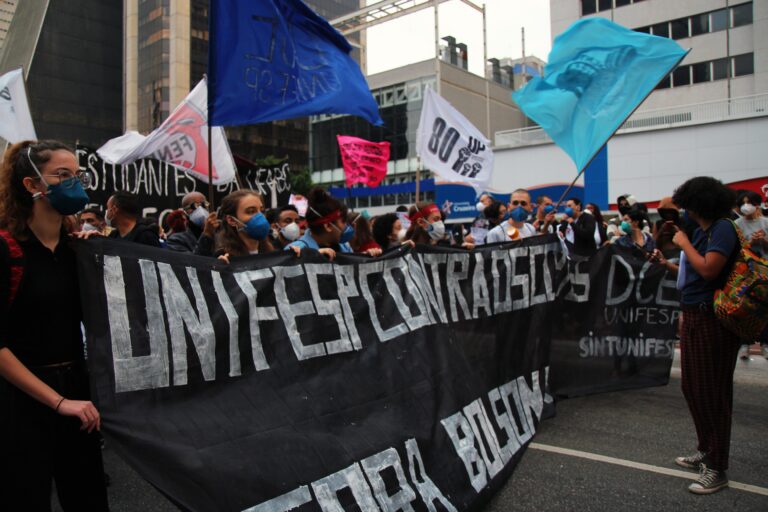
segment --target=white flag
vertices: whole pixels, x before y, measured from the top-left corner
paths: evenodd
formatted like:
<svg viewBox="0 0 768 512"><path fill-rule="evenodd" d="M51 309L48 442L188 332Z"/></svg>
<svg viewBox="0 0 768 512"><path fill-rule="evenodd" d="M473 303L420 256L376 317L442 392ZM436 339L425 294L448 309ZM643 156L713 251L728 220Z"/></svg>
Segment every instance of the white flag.
<svg viewBox="0 0 768 512"><path fill-rule="evenodd" d="M170 163L204 182L208 183L208 145L207 84L203 79L173 112L164 123L146 137L136 132L128 132L122 136L112 139L96 151L100 157L109 163L118 164L126 164L142 158L152 158ZM235 178L236 167L222 126L212 128L213 150L212 160L213 164L213 184L222 184L230 182Z"/></svg>
<svg viewBox="0 0 768 512"><path fill-rule="evenodd" d="M459 112L430 88L426 88L424 97L419 126L417 132L416 150L424 166L447 181L467 183L475 189L478 194L485 189L490 180L493 167L493 154L490 148L490 141Z"/></svg>
<svg viewBox="0 0 768 512"><path fill-rule="evenodd" d="M27 100L22 69L19 68L0 76L0 136L11 144L26 140L37 140Z"/></svg>

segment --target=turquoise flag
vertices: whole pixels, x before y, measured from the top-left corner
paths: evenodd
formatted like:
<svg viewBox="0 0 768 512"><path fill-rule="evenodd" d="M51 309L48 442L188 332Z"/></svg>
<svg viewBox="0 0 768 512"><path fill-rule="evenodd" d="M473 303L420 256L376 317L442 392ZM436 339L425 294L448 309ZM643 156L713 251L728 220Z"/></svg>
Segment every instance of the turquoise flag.
<svg viewBox="0 0 768 512"><path fill-rule="evenodd" d="M512 97L526 115L540 125L571 158L580 172L622 124L653 90L660 81L678 65L688 52L672 40L636 32L602 18L590 18L577 21L555 39L543 77L535 77L522 89L512 93Z"/></svg>

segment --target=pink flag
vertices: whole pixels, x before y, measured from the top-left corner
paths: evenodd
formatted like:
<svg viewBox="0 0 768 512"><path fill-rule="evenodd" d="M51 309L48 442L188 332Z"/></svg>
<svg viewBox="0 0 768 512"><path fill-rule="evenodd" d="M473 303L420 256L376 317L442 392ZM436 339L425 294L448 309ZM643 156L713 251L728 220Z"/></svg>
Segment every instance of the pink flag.
<svg viewBox="0 0 768 512"><path fill-rule="evenodd" d="M377 187L385 177L387 170L387 164L390 154L390 142L372 142L350 136L337 135L338 142L341 154L347 187L355 183L363 183L370 187Z"/></svg>

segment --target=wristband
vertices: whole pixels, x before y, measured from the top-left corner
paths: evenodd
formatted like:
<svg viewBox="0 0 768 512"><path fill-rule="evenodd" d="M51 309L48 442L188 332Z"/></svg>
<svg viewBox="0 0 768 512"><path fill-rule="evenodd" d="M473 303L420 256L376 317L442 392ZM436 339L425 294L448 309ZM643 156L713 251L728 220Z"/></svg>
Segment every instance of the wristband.
<svg viewBox="0 0 768 512"><path fill-rule="evenodd" d="M66 398L62 397L61 398L57 404L54 410L57 414L59 409L61 404L62 404L65 399Z"/></svg>

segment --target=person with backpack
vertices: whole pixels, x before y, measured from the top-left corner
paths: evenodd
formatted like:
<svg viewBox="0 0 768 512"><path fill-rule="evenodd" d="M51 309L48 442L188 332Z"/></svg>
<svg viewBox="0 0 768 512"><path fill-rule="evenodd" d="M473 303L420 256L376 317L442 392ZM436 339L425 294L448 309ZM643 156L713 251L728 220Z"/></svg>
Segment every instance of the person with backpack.
<svg viewBox="0 0 768 512"><path fill-rule="evenodd" d="M81 324L82 316L75 255L64 227L64 219L83 209L89 201L83 186L90 176L80 173L77 157L71 149L57 141L26 141L12 145L6 150L0 171L0 338L0 510L51 510L51 480L55 481L60 504L65 511L108 511L108 506L99 435L101 420L99 412L90 400L88 377L85 367Z"/></svg>
<svg viewBox="0 0 768 512"><path fill-rule="evenodd" d="M695 494L711 494L729 486L726 472L728 466L733 398L733 376L740 342L738 336L725 328L715 313L714 300L716 291L724 286L740 248L738 234L729 216L736 194L717 179L709 177L696 177L685 182L675 191L672 199L675 205L685 209L690 219L698 224L691 241L685 232L675 226L674 243L682 252L678 275L678 287L681 291L681 315L680 338L682 391L688 404L698 437L697 451L691 455L676 458L675 463L682 467L699 471L699 479L687 488Z"/></svg>
<svg viewBox="0 0 768 512"><path fill-rule="evenodd" d="M751 244L751 248L757 256L768 259L768 218L763 215L760 207L762 202L761 196L754 191L745 191L738 198L739 210L743 217L736 220L735 224L740 228L745 239ZM768 360L768 329L755 340L746 338L739 351L739 358L749 360L749 345L754 341L759 341L762 354Z"/></svg>

